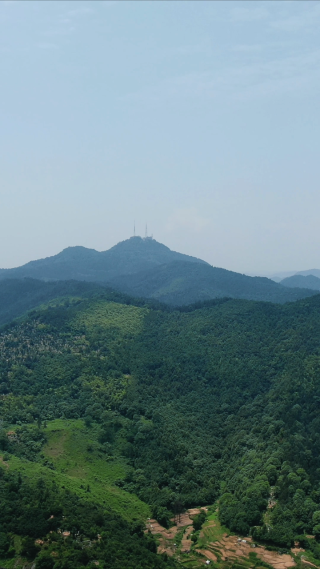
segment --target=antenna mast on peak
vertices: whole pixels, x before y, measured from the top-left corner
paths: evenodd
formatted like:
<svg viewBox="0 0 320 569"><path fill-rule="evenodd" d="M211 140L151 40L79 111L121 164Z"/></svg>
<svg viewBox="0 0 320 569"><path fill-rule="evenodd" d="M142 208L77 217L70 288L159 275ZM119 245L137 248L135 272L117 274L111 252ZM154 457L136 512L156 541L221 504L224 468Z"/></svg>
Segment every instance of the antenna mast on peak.
<svg viewBox="0 0 320 569"><path fill-rule="evenodd" d="M134 222L134 238L136 236L135 225L135 219Z"/></svg>
<svg viewBox="0 0 320 569"><path fill-rule="evenodd" d="M145 231L145 235L144 239L147 240L151 240L153 239L153 235L149 236L148 237L148 232L147 225L146 223Z"/></svg>

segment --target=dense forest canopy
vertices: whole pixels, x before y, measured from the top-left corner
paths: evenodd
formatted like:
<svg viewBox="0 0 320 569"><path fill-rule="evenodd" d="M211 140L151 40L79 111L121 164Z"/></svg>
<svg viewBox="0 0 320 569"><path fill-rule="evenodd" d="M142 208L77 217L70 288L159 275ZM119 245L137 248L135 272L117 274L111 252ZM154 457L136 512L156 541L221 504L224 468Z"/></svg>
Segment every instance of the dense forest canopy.
<svg viewBox="0 0 320 569"><path fill-rule="evenodd" d="M121 518L97 504L84 503L77 496L66 490L60 488L55 484L49 484L41 478L35 483L19 475L13 476L0 469L0 491L1 507L0 530L0 558L10 558L14 552L13 534L21 536L20 553L28 560L36 559L36 569L72 569L83 567L96 568L96 559L99 559L99 565L109 569L123 569L124 565L127 569L163 569L175 566L165 557L156 555L156 543L152 537L143 533L144 525L138 521L130 524ZM44 539L36 539L40 536Z"/></svg>
<svg viewBox="0 0 320 569"><path fill-rule="evenodd" d="M2 422L0 445L7 458L13 456L45 464L42 450L46 434L41 425L58 418L72 420L82 418L87 428L98 428L99 451L106 457L122 456L128 466L126 475L115 481L117 487L136 495L151 506L153 514L167 524L177 504L183 507L211 504L220 499L219 518L230 530L246 535L250 532L258 539L287 548L300 536L319 555L317 541L308 540L307 534L320 535L320 437L319 433L320 375L320 297L316 296L292 304L278 305L241 300L223 299L177 310L120 297L112 299L101 295L88 298L71 298L34 310L25 317L3 328L0 337L0 411ZM265 511L272 500L275 505L269 512L266 524ZM3 532L19 530L4 526ZM8 437L9 429L15 433Z"/></svg>

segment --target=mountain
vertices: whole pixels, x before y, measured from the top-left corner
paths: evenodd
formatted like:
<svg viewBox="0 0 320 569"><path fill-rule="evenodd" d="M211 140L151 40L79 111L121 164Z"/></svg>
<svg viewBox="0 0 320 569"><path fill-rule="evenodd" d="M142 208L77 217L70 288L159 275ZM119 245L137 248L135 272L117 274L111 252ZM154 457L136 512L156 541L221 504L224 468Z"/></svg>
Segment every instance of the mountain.
<svg viewBox="0 0 320 569"><path fill-rule="evenodd" d="M93 294L106 290L95 283L88 283L77 281L44 282L39 280L24 278L26 279L6 279L0 282L0 326L20 316L35 307L52 299L69 296L78 297L87 297Z"/></svg>
<svg viewBox="0 0 320 569"><path fill-rule="evenodd" d="M259 275L260 276L265 276L270 279L276 281L274 282L279 282L285 278L289 277L295 274L296 274L297 271L284 271L280 272L271 274L267 274Z"/></svg>
<svg viewBox="0 0 320 569"><path fill-rule="evenodd" d="M292 288L298 288L309 289L313 290L320 291L320 278L311 274L305 276L301 273L297 273L296 275L286 278L281 281L281 285ZM320 270L319 273L320 275Z"/></svg>
<svg viewBox="0 0 320 569"><path fill-rule="evenodd" d="M0 282L9 279L31 278L47 282L71 280L93 282L108 286L134 296L155 299L170 305L181 305L224 297L240 298L282 303L310 296L315 293L306 288L288 289L264 277L252 277L219 268L213 267L200 259L172 251L164 245L150 238L133 237L118 244L106 251L102 252L82 247L69 247L57 255L28 263L18 268L0 270ZM37 290L41 288L39 284L35 286ZM0 288L0 307L2 293ZM22 300L18 299L17 308Z"/></svg>
<svg viewBox="0 0 320 569"><path fill-rule="evenodd" d="M144 271L158 266L162 264L180 260L195 263L206 264L205 261L173 251L164 245L150 238L132 237L132 238L119 243L107 251L101 252L79 246L67 248L55 256L30 262L18 268L0 270L0 279L11 278L21 278L26 277L43 280L73 280L97 282L108 282L121 275L133 274L139 271Z"/></svg>
<svg viewBox="0 0 320 569"><path fill-rule="evenodd" d="M243 300L217 300L202 308L169 310L140 305L138 301L128 305L98 297L62 300L35 311L0 332L0 487L1 509L0 530L2 555L23 556L36 561L36 567L93 568L97 563L107 569L169 567L174 564L164 556L154 558L156 544L149 533L144 534L143 517L154 516L169 526L174 513L179 515L184 508L210 506L211 531L225 535L231 531L290 553L296 540L303 548L304 559L320 561L320 439L319 434L320 370L320 294L300 301L283 305ZM204 538L198 528L190 545L191 553L181 557L196 569L204 565L197 552ZM262 567L259 547L247 562L238 556L237 567ZM177 529L175 544L179 555L183 530ZM226 569L232 565L219 557L216 566ZM274 551L267 561L274 567ZM159 537L159 551L164 543Z"/></svg>
<svg viewBox="0 0 320 569"><path fill-rule="evenodd" d="M301 275L305 276L312 275L317 277L320 278L320 270L318 269L309 269L311 270L299 271L284 271L276 273L270 274L261 274L258 276L265 276L278 283L279 283L285 279L295 275Z"/></svg>
<svg viewBox="0 0 320 569"><path fill-rule="evenodd" d="M318 269L311 269L309 270L296 272L295 274L305 276L312 275L318 278L320 278L320 270Z"/></svg>
<svg viewBox="0 0 320 569"><path fill-rule="evenodd" d="M178 306L218 298L227 297L283 303L314 295L310 290L298 288L289 290L271 280L264 277L252 277L205 264L188 263L181 261L161 265L148 271L138 272L129 276L121 276L110 281L111 286L133 296L155 299L168 304Z"/></svg>

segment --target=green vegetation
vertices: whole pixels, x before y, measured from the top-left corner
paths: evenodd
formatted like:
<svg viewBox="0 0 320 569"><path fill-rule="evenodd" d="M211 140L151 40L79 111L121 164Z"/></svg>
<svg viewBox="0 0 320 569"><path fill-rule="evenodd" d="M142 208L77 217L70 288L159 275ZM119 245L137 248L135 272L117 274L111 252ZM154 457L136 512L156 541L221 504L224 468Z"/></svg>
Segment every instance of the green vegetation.
<svg viewBox="0 0 320 569"><path fill-rule="evenodd" d="M19 279L15 278L0 280L0 326L9 322L15 318L19 317L29 310L58 297L89 297L95 294L103 292L103 288L97 284L73 281L49 282L45 282L29 278Z"/></svg>
<svg viewBox="0 0 320 569"><path fill-rule="evenodd" d="M54 482L50 483L41 478L33 481L23 476L6 472L0 467L0 491L1 507L0 530L0 556L4 559L19 555L26 561L35 559L36 569L70 569L86 567L95 568L97 561L100 568L121 569L125 567L136 569L163 569L174 565L167 559L156 555L156 545L152 537L143 533L143 524L139 522L127 523L124 519L96 504L84 502L71 492L61 488Z"/></svg>
<svg viewBox="0 0 320 569"><path fill-rule="evenodd" d="M126 492L116 486L115 481L124 476L131 470L121 456L111 455L108 443L99 442L103 434L101 428L95 424L87 428L81 420L56 420L49 423L45 431L47 441L43 449L43 454L53 463L56 473L60 473L78 485L73 490L81 496L96 502L106 504L126 519L131 520L138 518L144 521L150 514L149 508L133 495Z"/></svg>
<svg viewBox="0 0 320 569"><path fill-rule="evenodd" d="M51 257L30 262L20 267L11 269L0 269L0 279L16 279L27 278L58 281L74 280L106 283L121 275L130 275L140 271L151 270L157 266L175 261L185 261L191 263L207 264L199 259L173 251L164 245L152 239L143 239L139 237L134 237L119 243L107 251L101 252L79 246L66 248L58 254Z"/></svg>
<svg viewBox="0 0 320 569"><path fill-rule="evenodd" d="M75 421L67 421L57 420L48 423L43 436L47 441L42 448L35 461L29 458L35 458L33 454L26 459L7 452L0 454L4 461L0 465L4 466L12 472L22 473L33 480L42 478L69 490L85 501L103 504L129 521L136 519L145 520L150 514L148 506L133 495L126 492L115 485L116 481L127 473L129 468L122 458L105 455L105 450L98 440L99 430L93 428L87 429L81 420ZM11 446L11 450L17 450L20 443L16 442L16 448ZM15 433L18 441L19 429Z"/></svg>
<svg viewBox="0 0 320 569"><path fill-rule="evenodd" d="M197 514L193 520L193 525L194 531L196 531L200 530L204 523L206 519L206 513L202 510L198 515Z"/></svg>
<svg viewBox="0 0 320 569"><path fill-rule="evenodd" d="M290 548L295 540L309 549L314 559L320 559L320 446L319 426L320 376L320 297L316 296L293 304L282 305L225 299L179 310L170 310L132 299L127 304L102 297L68 299L34 311L25 318L6 327L0 335L0 410L1 418L0 443L3 472L43 480L70 494L90 509L97 505L128 524L153 514L167 526L172 516L187 507L211 504L219 499L219 521L232 532L246 535L250 532L258 540L280 548ZM198 532L204 531L207 523L199 519ZM24 535L16 529L1 532Z"/></svg>
<svg viewBox="0 0 320 569"><path fill-rule="evenodd" d="M281 285L292 288L306 288L318 291L320 291L320 278L312 274L306 275L297 274L286 278L281 281Z"/></svg>
<svg viewBox="0 0 320 569"><path fill-rule="evenodd" d="M102 287L108 286L139 298L147 298L160 301L170 306L184 306L196 302L203 302L211 299L227 297L281 303L298 300L316 294L320 288L314 286L310 288L307 279L305 287L300 281L296 288L281 285L269 279L260 277L252 277L212 266L202 260L175 252L155 240L134 237L117 244L107 251L100 252L82 247L69 247L57 255L35 261L14 269L0 269L0 324L8 322L41 303L57 297L74 296L86 297L100 292Z"/></svg>
<svg viewBox="0 0 320 569"><path fill-rule="evenodd" d="M197 547L201 548L205 548L210 543L218 541L222 538L224 534L228 534L230 533L226 527L222 525L219 517L218 508L213 513L209 513L202 527L201 537L200 535L197 542Z"/></svg>
<svg viewBox="0 0 320 569"><path fill-rule="evenodd" d="M204 264L181 261L175 261L129 275L121 275L114 278L110 281L111 286L131 295L155 299L171 306L183 306L191 303L207 301L211 299L228 297L260 301L267 301L277 303L283 303L297 300L317 294L316 290L309 290L308 287L302 288L289 288L264 277L252 277Z"/></svg>

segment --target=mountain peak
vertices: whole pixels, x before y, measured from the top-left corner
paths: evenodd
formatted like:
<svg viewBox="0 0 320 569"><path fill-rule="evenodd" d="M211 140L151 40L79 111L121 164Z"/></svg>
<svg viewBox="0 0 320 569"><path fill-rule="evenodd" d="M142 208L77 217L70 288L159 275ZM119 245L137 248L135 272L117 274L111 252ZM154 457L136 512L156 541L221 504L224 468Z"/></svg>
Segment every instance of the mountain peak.
<svg viewBox="0 0 320 569"><path fill-rule="evenodd" d="M108 250L101 252L81 246L67 247L56 255L42 259L30 262L23 266L17 268L0 271L0 278L14 278L29 277L42 280L67 280L71 279L84 281L109 282L113 279L122 275L129 274L152 269L162 264L180 260L205 264L202 260L170 250L169 248L150 237L144 238L136 236L120 242Z"/></svg>

